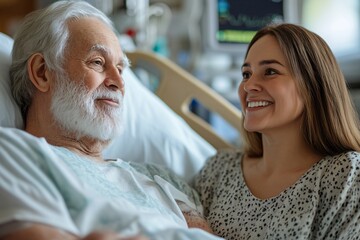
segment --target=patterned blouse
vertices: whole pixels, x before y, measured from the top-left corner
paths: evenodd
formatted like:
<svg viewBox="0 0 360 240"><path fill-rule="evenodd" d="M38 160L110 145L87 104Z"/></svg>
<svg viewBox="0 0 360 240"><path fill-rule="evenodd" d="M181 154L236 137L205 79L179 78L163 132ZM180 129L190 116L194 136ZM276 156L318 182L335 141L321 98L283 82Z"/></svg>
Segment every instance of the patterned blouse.
<svg viewBox="0 0 360 240"><path fill-rule="evenodd" d="M199 192L204 209L205 216L216 234L227 239L324 239L360 239L360 152L349 152L323 158L304 174L297 182L275 197L263 200L255 197L248 188L244 180L241 163L243 154L238 150L226 150L209 159L195 180L195 187Z"/></svg>

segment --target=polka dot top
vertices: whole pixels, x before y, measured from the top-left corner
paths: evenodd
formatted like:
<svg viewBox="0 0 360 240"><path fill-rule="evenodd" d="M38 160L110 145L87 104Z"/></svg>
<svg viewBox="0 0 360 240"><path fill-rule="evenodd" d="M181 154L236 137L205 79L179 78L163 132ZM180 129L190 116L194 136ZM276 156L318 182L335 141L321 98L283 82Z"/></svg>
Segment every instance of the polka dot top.
<svg viewBox="0 0 360 240"><path fill-rule="evenodd" d="M241 166L242 154L239 150L226 150L219 153L208 161L195 180L195 187L199 192L204 209L204 213L210 225L216 234L227 239L328 239L360 239L360 153L354 152L349 152L334 156L325 157L317 163L300 178L297 182L275 197L264 200L254 197L244 182Z"/></svg>

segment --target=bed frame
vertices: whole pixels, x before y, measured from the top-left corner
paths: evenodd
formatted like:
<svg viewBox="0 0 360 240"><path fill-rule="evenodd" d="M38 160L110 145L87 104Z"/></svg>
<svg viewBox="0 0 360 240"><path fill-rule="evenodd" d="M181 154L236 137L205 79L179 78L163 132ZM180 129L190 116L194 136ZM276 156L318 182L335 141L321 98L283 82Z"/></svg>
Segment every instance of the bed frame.
<svg viewBox="0 0 360 240"><path fill-rule="evenodd" d="M168 59L154 53L137 50L132 52L125 52L129 59L134 70L141 68L154 75L159 79L159 86L154 93L159 97L174 111L179 115L201 136L217 149L226 148L232 148L236 146L228 142L218 135L213 129L210 124L192 112L189 108L190 103L194 98L201 103L208 110L219 115L231 125L240 133L240 127L242 115L240 110L235 107L223 97L208 86Z"/></svg>

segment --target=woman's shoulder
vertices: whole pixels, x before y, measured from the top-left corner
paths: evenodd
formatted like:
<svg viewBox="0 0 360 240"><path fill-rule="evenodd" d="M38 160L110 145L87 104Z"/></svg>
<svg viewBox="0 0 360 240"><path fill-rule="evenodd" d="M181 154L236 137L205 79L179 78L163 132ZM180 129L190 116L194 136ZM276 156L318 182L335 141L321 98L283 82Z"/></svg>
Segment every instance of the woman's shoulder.
<svg viewBox="0 0 360 240"><path fill-rule="evenodd" d="M323 186L327 186L327 190L342 189L346 186L351 188L349 189L360 189L360 153L353 151L349 151L337 155L325 157L321 163L318 167L317 171L321 178L321 182Z"/></svg>
<svg viewBox="0 0 360 240"><path fill-rule="evenodd" d="M345 170L346 169L358 171L360 171L360 153L355 151L347 151L349 152L345 152L332 156L328 156L324 159L326 163L330 169L338 169L339 167Z"/></svg>
<svg viewBox="0 0 360 240"><path fill-rule="evenodd" d="M321 163L322 167L318 167L316 174L319 178L319 185L312 183L316 185L317 193L316 202L319 208L317 212L319 218L325 218L325 216L332 220L331 222L327 223L332 230L330 231L338 231L340 228L343 229L349 228L358 229L356 224L360 218L360 156L360 152L350 151L333 156L329 156L324 158ZM342 233L350 234L349 230Z"/></svg>

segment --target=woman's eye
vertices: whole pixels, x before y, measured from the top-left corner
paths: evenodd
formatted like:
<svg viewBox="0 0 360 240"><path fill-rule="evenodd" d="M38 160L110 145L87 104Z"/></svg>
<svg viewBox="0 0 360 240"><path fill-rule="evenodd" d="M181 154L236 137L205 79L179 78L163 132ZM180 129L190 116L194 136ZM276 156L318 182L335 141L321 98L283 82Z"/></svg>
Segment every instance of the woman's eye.
<svg viewBox="0 0 360 240"><path fill-rule="evenodd" d="M265 75L273 75L277 74L277 71L273 69L266 69L265 71Z"/></svg>
<svg viewBox="0 0 360 240"><path fill-rule="evenodd" d="M251 75L250 72L245 71L245 72L242 73L243 79L249 79Z"/></svg>

